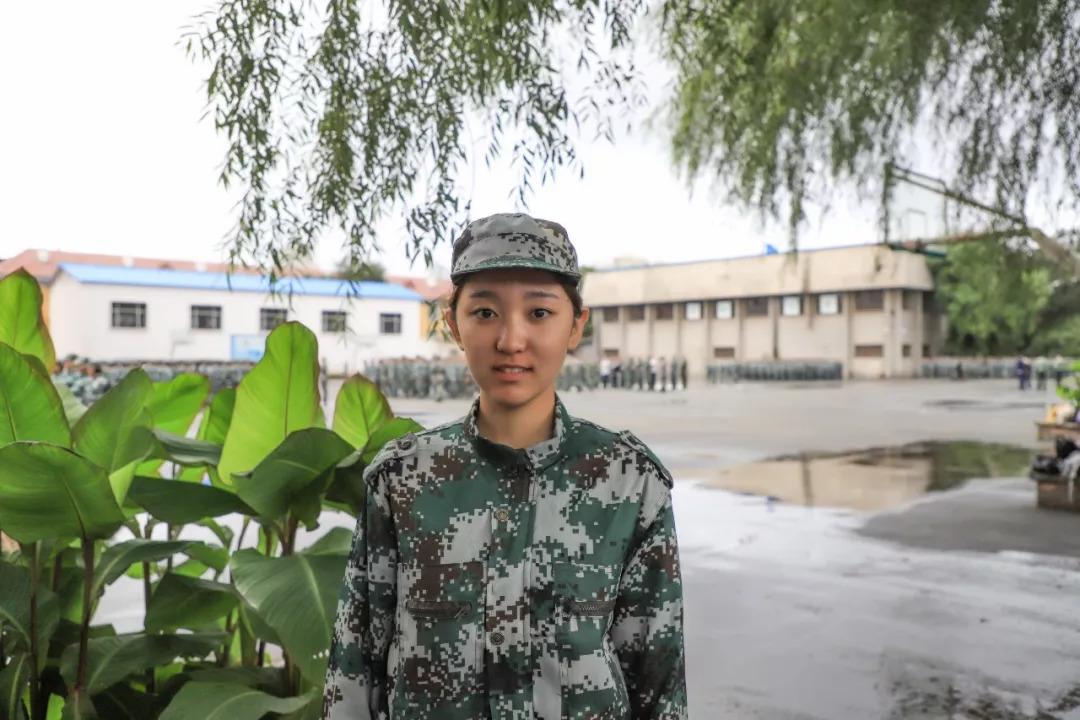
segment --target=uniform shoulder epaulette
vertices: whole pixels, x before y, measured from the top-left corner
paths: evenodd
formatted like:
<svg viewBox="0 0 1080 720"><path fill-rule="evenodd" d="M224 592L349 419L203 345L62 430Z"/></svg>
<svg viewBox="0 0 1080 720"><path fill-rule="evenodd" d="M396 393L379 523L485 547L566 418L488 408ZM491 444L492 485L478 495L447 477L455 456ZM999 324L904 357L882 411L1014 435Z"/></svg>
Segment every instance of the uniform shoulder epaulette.
<svg viewBox="0 0 1080 720"><path fill-rule="evenodd" d="M374 457L367 469L368 472L374 472L376 468L391 460L404 458L415 453L419 444L415 433L410 432L394 440L387 441Z"/></svg>
<svg viewBox="0 0 1080 720"><path fill-rule="evenodd" d="M656 469L661 479L668 488L672 488L674 483L672 477L667 469L664 465L648 446L629 430L623 430L617 434L618 440L647 458Z"/></svg>

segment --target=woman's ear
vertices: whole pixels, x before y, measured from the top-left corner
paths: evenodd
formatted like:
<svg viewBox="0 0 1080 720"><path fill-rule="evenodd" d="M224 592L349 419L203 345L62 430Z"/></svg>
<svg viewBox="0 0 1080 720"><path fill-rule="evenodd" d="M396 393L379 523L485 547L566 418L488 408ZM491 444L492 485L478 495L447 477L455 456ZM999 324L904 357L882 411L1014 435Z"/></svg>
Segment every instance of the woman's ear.
<svg viewBox="0 0 1080 720"><path fill-rule="evenodd" d="M459 330L454 319L453 308L448 306L444 309L443 318L445 324L453 340L460 350L464 351L464 348L461 339Z"/></svg>
<svg viewBox="0 0 1080 720"><path fill-rule="evenodd" d="M589 319L590 311L587 307L582 309L581 315L574 320L568 345L568 350L575 350L579 345L582 339L585 327Z"/></svg>

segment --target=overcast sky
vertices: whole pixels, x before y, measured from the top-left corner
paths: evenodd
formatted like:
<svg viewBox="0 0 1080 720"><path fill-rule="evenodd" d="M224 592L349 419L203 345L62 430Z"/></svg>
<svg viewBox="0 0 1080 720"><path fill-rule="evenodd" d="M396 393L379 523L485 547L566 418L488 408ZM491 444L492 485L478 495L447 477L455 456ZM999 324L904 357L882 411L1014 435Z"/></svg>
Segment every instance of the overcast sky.
<svg viewBox="0 0 1080 720"><path fill-rule="evenodd" d="M29 247L206 260L222 258L221 244L231 224L231 199L216 183L224 146L208 119L202 122L204 69L191 64L178 44L182 26L208 5L204 0L111 0L103 3L63 0L56 2L9 2L0 13L7 32L0 48L0 167L0 258ZM534 214L559 220L567 227L585 264L605 264L618 255L640 256L652 261L679 261L761 253L767 241L785 248L788 238L784 226L760 227L755 216L724 206L702 183L693 196L674 173L664 137L642 133L611 146L605 142L581 148L587 175L581 180L564 173L555 185L540 189L529 207ZM878 241L874 207L841 198L830 212L809 223L799 242L806 248ZM488 171L481 165L465 179L477 215L512 209L508 198L516 178L504 168ZM387 222L384 262L392 272L409 272L400 240L393 237L398 222ZM341 252L330 243L318 250L317 261L329 267ZM448 262L448 247L439 253Z"/></svg>

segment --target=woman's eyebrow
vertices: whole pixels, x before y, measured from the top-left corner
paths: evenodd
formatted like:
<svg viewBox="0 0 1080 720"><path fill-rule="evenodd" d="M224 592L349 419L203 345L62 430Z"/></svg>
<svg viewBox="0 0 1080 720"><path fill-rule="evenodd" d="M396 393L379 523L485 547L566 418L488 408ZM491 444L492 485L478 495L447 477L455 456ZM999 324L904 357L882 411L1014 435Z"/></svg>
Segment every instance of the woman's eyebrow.
<svg viewBox="0 0 1080 720"><path fill-rule="evenodd" d="M553 292L541 290L527 291L524 297L531 298L559 299L559 295Z"/></svg>

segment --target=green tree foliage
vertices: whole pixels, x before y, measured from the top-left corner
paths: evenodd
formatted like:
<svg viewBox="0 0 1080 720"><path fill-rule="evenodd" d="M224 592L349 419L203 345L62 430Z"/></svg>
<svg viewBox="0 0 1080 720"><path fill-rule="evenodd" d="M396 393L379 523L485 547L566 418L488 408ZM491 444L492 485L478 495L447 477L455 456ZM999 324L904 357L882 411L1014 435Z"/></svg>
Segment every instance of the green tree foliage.
<svg viewBox="0 0 1080 720"><path fill-rule="evenodd" d="M333 619L352 533L336 527L298 546L298 526L318 530L325 509L356 513L363 498L362 473L382 445L420 427L408 418L395 418L376 385L359 375L348 380L338 398L334 429L326 429L319 406L316 336L298 323L286 323L269 334L266 354L235 390L221 390L209 404L210 382L199 375L181 375L168 382L153 383L142 369L136 368L72 423L38 352L52 344L41 318L41 292L35 280L16 274L0 280L0 327L21 329L0 339L0 399L0 447L0 527L18 546L0 551L0 718L15 720L122 718L190 720L260 718L272 712L317 717ZM95 619L105 589L126 578L142 580L144 630L122 634ZM209 541L178 540L182 531L195 524L214 533ZM273 663L265 651L267 643L282 647L282 661Z"/></svg>
<svg viewBox="0 0 1080 720"><path fill-rule="evenodd" d="M792 224L799 222L816 173L831 179L881 180L885 160L898 159L921 121L937 135L945 161L940 169L949 185L963 192L987 194L1005 211L1022 218L1031 188L1057 170L1073 204L1080 198L1080 96L1074 90L1080 80L1080 4L1075 0L917 0L913 1L871 0L712 0L691 4L672 0L665 5L667 56L676 63L678 75L672 110L676 159L692 174L709 173L726 180L740 199L773 213L783 201Z"/></svg>
<svg viewBox="0 0 1080 720"><path fill-rule="evenodd" d="M632 22L644 12L644 0L537 2L530 0L408 0L404 2L361 2L299 3L288 0L220 0L216 9L201 17L186 37L188 52L212 64L206 90L215 125L229 140L220 182L243 189L243 197L232 244L233 261L253 260L279 273L292 256L306 256L327 230L347 238L351 260L361 261L379 247L373 231L390 209L403 213L410 255L430 261L432 246L459 227L470 209L455 185L466 158L479 147L488 161L499 157L507 143L520 171L522 200L535 183L547 181L558 167L577 167L575 149L567 131L579 125L609 134L607 109L635 101L635 72L618 50L629 45ZM562 70L569 66L588 74L585 91L569 93Z"/></svg>
<svg viewBox="0 0 1080 720"><path fill-rule="evenodd" d="M386 277L385 268L380 263L374 262L365 262L355 263L346 261L339 264L337 271L337 276L351 282L386 282Z"/></svg>
<svg viewBox="0 0 1080 720"><path fill-rule="evenodd" d="M957 190L977 194L1022 218L1031 187L1041 180L1060 177L1070 204L1080 198L1080 7L1080 0L697 0L607 0L388 0L384 3L336 2L321 5L280 0L219 0L187 33L189 54L211 64L206 96L217 127L229 141L220 181L244 192L231 247L234 261L253 260L280 270L293 255L306 255L326 231L343 235L355 260L376 249L375 224L391 211L404 217L411 256L429 259L434 244L450 235L470 211L456 184L466 156L478 151L489 162L508 150L520 174L520 201L561 167L578 171L574 139L580 129L611 137L611 122L644 99L633 39L653 30L660 52L676 69L670 103L658 109L670 120L675 161L689 175L717 178L743 203L790 219L794 230L816 181L855 180L862 189L875 187L886 160L901 158L914 129L940 140L946 181Z"/></svg>
<svg viewBox="0 0 1080 720"><path fill-rule="evenodd" d="M1033 355L1080 355L1080 326L1077 322L1080 310L1080 285L1062 268L1025 243L976 242L951 247L946 260L932 262L941 309L947 313L949 320L949 348L952 352L968 354L1003 355L1025 353Z"/></svg>

